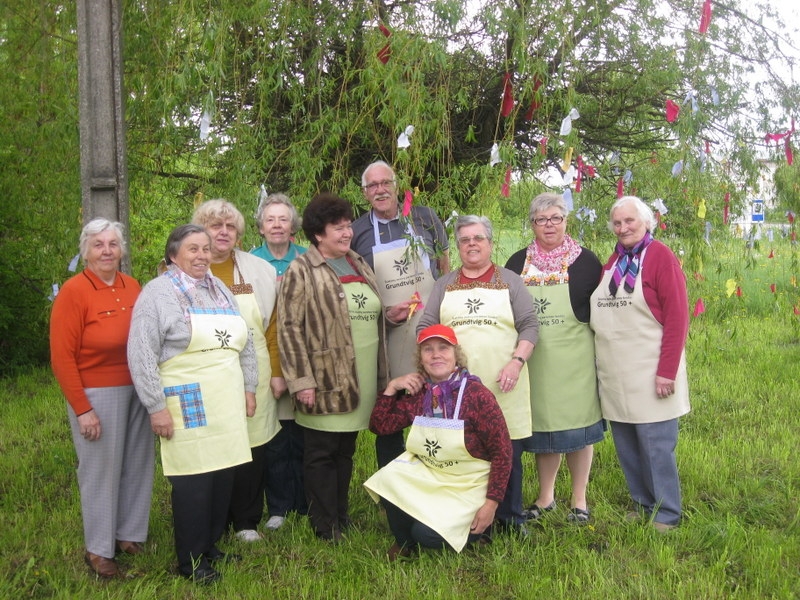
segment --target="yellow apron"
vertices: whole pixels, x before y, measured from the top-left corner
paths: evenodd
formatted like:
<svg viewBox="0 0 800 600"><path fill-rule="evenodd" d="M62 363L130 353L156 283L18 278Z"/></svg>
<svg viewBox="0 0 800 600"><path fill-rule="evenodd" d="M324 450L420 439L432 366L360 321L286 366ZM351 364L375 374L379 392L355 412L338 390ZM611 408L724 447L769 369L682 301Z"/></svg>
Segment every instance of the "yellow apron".
<svg viewBox="0 0 800 600"><path fill-rule="evenodd" d="M466 353L470 372L480 378L482 383L494 394L503 413L512 440L528 438L532 433L530 391L528 370L523 368L515 388L509 392L502 392L496 379L500 371L509 361L518 341L518 333L515 328L508 288L493 289L482 287L460 286L453 283L445 292L440 309L440 321L454 330L460 345Z"/></svg>
<svg viewBox="0 0 800 600"><path fill-rule="evenodd" d="M430 257L420 248L415 255L407 239L400 239L384 244L380 243L380 238L377 219L373 216L373 227L374 235L373 258L374 270L381 300L384 306L389 307L412 298L414 292L418 292L423 304L427 301L434 285L434 280L430 267ZM417 309L413 316L400 326L387 328L387 348L389 372L389 379L409 373L416 372L415 353L416 347L416 326L423 313L423 309ZM407 225L407 236L416 237L410 224Z"/></svg>
<svg viewBox="0 0 800 600"><path fill-rule="evenodd" d="M592 425L601 419L601 413L596 380L594 338L588 323L581 322L576 318L570 301L568 279L564 278L561 282L553 285L531 285L527 288L532 297L539 323L539 336L536 348L528 362L531 392L532 425L535 432L564 431Z"/></svg>
<svg viewBox="0 0 800 600"><path fill-rule="evenodd" d="M266 340L262 326L263 320L253 292L237 294L232 287L241 314L251 331L258 365L259 381L256 391L257 405L255 415L247 420L249 442L251 447L261 446L269 441L277 434L280 429L277 412L277 403L271 391L270 382L272 374L271 365Z"/></svg>
<svg viewBox="0 0 800 600"><path fill-rule="evenodd" d="M251 458L247 432L243 376L239 360L239 353L247 343L247 324L238 313L229 309L190 309L192 337L186 351L158 365L166 399L167 407L173 419L174 433L172 440L161 439L161 455L164 474L168 476L206 473L249 462Z"/></svg>
<svg viewBox="0 0 800 600"><path fill-rule="evenodd" d="M452 420L448 419L416 416L410 429L406 444L406 451L367 480L364 486L376 502L382 497L439 534L459 553L466 545L475 514L486 501L490 469L490 462L470 456L464 441L464 421L459 419L462 398L467 379L463 378Z"/></svg>
<svg viewBox="0 0 800 600"><path fill-rule="evenodd" d="M365 283L354 282L342 285L347 300L354 348L359 390L359 402L356 409L348 413L320 415L310 415L299 411L295 413L296 422L304 427L315 430L333 432L351 432L368 429L369 419L377 397L377 377L379 341L378 320L381 316L380 300L369 285Z"/></svg>
<svg viewBox="0 0 800 600"><path fill-rule="evenodd" d="M621 284L615 297L610 295L609 286L616 264L604 273L600 284L591 297L591 326L595 333L598 381L603 417L610 420L628 423L651 423L669 420L686 414L690 411L685 349L682 354L675 382L675 394L659 400L655 388L655 379L659 360L663 327L654 317L645 300L642 289L642 273L645 267L645 248L633 293L627 292Z"/></svg>

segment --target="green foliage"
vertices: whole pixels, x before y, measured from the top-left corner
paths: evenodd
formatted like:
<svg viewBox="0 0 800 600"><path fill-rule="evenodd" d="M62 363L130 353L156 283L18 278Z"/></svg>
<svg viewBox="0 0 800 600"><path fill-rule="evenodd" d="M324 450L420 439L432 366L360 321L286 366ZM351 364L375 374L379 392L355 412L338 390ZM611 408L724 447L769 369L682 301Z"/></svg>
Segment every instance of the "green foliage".
<svg viewBox="0 0 800 600"><path fill-rule="evenodd" d="M757 21L744 15L742 0L717 5L708 35L697 34L698 3L684 0L603 0L498 2L450 0L357 3L334 0L201 3L184 1L130 0L121 3L133 270L138 279L150 278L168 230L190 218L196 198L227 197L251 219L260 187L289 193L301 209L314 193L332 189L361 209L366 205L358 185L362 169L379 157L396 165L402 188L415 190L416 201L434 207L443 218L454 212L486 214L501 226L520 227L533 193L544 186L532 181L547 169L563 175L562 162L568 152L597 168L597 177L585 179L574 206L594 209L599 219L580 228L585 239L606 244L605 217L620 178L629 170L634 178L625 189L649 200L661 197L669 209L665 235L683 238L692 270L707 259L703 237L706 219L720 229L724 193L731 193L731 214L737 213L758 173L757 149L766 131L785 131L785 115L796 103L798 87L777 75L785 62L773 8L764 5ZM0 100L5 123L0 133L0 243L11 285L22 272L39 292L14 302L33 305L28 316L0 301L0 332L8 335L4 355L42 339L50 285L64 281L81 225L79 173L75 4L49 0L7 0L0 7ZM509 75L516 104L507 118L500 115L505 73ZM573 107L581 113L569 135L559 136L561 121ZM667 98L682 105L678 120L669 125L663 117ZM399 149L396 140L409 124L416 127L408 149ZM500 194L507 168L514 174L509 198ZM260 241L252 225L243 240L246 249ZM201 140L200 125L204 113L210 118L209 137ZM502 163L490 166L490 148L497 143ZM377 55L387 43L392 54L384 65ZM673 177L671 166L681 159L684 171ZM382 22L392 33L388 38L377 28ZM698 110L685 97L694 92ZM697 216L703 200L708 216Z"/></svg>

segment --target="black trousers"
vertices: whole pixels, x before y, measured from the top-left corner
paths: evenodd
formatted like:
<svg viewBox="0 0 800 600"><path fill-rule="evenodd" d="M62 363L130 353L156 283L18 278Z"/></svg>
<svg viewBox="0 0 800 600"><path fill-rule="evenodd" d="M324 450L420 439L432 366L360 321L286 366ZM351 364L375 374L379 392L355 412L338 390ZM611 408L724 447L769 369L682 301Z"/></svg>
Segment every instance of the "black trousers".
<svg viewBox="0 0 800 600"><path fill-rule="evenodd" d="M291 511L295 511L301 514L307 514L307 505L304 487L303 470L303 447L304 429L291 419L280 421L281 429L275 437L267 443L266 474L267 479L266 498L269 516L279 516L284 517Z"/></svg>
<svg viewBox="0 0 800 600"><path fill-rule="evenodd" d="M256 529L263 516L264 508L264 496L266 484L267 457L268 453L267 444L251 448L252 461L233 467L234 474L228 520L236 532L247 529Z"/></svg>
<svg viewBox="0 0 800 600"><path fill-rule="evenodd" d="M341 530L349 524L349 489L353 468L353 460L358 432L327 432L304 428L304 480L310 520L316 535L326 539L334 539Z"/></svg>
<svg viewBox="0 0 800 600"><path fill-rule="evenodd" d="M167 477L172 487L171 495L176 553L178 560L179 570L186 575L191 574L195 567L209 568L208 557L220 553L215 546L225 531L233 482L233 468L229 468L202 474Z"/></svg>

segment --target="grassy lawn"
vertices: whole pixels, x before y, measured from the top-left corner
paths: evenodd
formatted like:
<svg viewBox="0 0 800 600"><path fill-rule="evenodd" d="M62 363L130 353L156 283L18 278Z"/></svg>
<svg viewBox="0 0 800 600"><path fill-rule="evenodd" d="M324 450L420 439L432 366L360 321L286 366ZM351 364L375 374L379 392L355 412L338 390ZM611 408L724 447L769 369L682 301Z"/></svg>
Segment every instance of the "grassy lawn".
<svg viewBox="0 0 800 600"><path fill-rule="evenodd" d="M360 485L375 470L373 435L361 433L351 499L355 529L339 547L315 539L305 519L293 515L284 527L252 546L226 539L222 548L243 554L243 561L224 567L224 581L210 588L197 587L173 575L174 561L168 487L165 478L157 471L147 554L119 559L128 579L104 583L92 579L83 563L82 530L73 452L63 399L48 369L37 369L0 383L0 598L378 598L385 600L400 598L614 598L649 599L797 598L800 593L800 485L797 365L800 361L798 318L792 311L793 248L786 241L775 241L774 259L767 258L772 247L747 253L740 242L726 243L724 255L709 260L702 280L690 274L690 302L703 296L707 312L691 321L688 360L693 411L682 420L678 456L683 485L685 517L681 528L662 536L646 526L624 521L629 499L610 436L598 446L589 491L593 522L583 529L566 523L570 484L562 472L556 488L559 505L526 539L498 537L492 545L460 554L424 552L415 560L389 564L384 555L392 540L382 514ZM526 455L525 503L535 499L532 456ZM742 297L726 295L725 283L734 277L743 290ZM501 260L522 245L509 242Z"/></svg>

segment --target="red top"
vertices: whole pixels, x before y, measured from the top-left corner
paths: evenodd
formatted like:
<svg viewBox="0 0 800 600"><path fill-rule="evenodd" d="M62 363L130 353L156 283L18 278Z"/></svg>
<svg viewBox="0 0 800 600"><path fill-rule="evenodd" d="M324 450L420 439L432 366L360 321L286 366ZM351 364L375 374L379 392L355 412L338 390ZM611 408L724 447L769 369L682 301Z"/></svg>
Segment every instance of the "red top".
<svg viewBox="0 0 800 600"><path fill-rule="evenodd" d="M646 302L655 319L663 328L661 353L656 375L672 380L676 377L682 353L687 339L689 324L689 312L686 279L678 259L667 246L655 239L647 248L641 266L641 275L636 281L636 285L643 285L642 291ZM604 267L604 272L612 269L618 257L617 253L613 253Z"/></svg>
<svg viewBox="0 0 800 600"><path fill-rule="evenodd" d="M136 280L122 273L117 273L114 285L108 285L88 269L65 282L55 299L51 315L50 330L50 344L52 369L66 398L77 416L93 409L84 391L85 388L111 387L132 385L126 354L127 342L133 306L141 288Z"/></svg>
<svg viewBox="0 0 800 600"><path fill-rule="evenodd" d="M487 498L500 503L504 498L511 470L512 456L512 448L507 425L502 412L492 392L480 383L469 381L465 389L459 417L464 421L464 437L466 449L472 457L491 462L487 494ZM385 435L399 431L412 424L414 417L423 414L422 406L425 388L417 394L411 395L400 393L396 396L379 395L370 419L370 430L379 435Z"/></svg>

